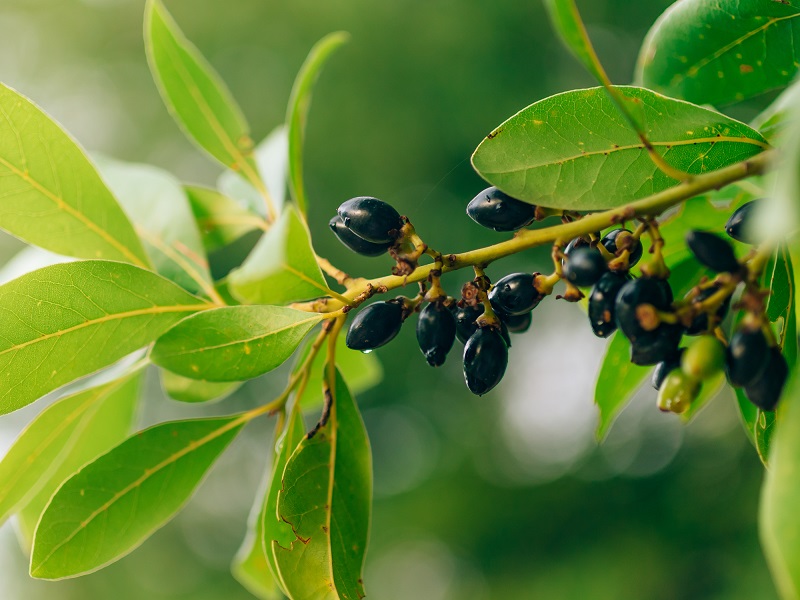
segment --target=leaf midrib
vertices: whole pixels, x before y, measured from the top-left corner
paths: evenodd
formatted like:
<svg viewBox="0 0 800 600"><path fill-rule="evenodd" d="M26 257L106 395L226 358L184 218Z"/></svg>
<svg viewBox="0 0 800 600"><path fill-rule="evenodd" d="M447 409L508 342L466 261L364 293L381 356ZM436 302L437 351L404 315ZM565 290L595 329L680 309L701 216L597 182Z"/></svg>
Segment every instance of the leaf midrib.
<svg viewBox="0 0 800 600"><path fill-rule="evenodd" d="M548 166L559 165L592 156L605 155L622 151L637 150L645 150L644 144L632 144L624 146L618 146L603 150L586 151L579 154L561 158L548 162L528 165L518 168L501 171L481 171L487 174L510 174ZM740 137L724 136L704 138L695 138L687 140L651 142L652 147L662 147L683 146L704 143L746 143L757 146L766 150L771 146L759 140L744 136Z"/></svg>
<svg viewBox="0 0 800 600"><path fill-rule="evenodd" d="M31 568L31 574L35 575L50 559L58 551L89 525L95 518L107 510L126 495L142 485L151 477L165 468L176 462L191 452L214 440L230 430L247 422L252 417L246 413L231 421L218 429L197 440L189 442L186 446L151 469L146 469L144 474L125 487L88 516L75 530L60 543L55 546L51 551L37 566L35 570Z"/></svg>
<svg viewBox="0 0 800 600"><path fill-rule="evenodd" d="M8 352L14 352L22 349L28 346L42 342L49 339L63 336L84 328L116 320L152 314L161 314L173 312L195 312L213 307L213 305L205 306L202 304L195 304L191 305L155 306L150 308L111 314L96 319L90 320L68 328L44 335L10 347L0 351L0 357Z"/></svg>

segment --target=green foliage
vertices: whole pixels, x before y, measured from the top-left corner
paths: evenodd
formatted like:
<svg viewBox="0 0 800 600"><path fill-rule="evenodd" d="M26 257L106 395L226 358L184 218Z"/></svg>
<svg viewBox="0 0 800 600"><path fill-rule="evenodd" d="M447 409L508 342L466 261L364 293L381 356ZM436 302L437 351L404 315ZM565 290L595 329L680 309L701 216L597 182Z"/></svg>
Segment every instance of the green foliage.
<svg viewBox="0 0 800 600"><path fill-rule="evenodd" d="M252 154L252 144L247 123L240 109L222 80L194 46L185 37L164 7L160 0L148 0L145 10L145 44L150 67L163 99L178 122L198 145L225 166L242 174L251 182L260 181Z"/></svg>
<svg viewBox="0 0 800 600"><path fill-rule="evenodd" d="M245 208L234 200L214 189L199 186L187 185L185 191L206 252L211 252L222 248L235 241L250 231L263 227L265 223L262 218Z"/></svg>
<svg viewBox="0 0 800 600"><path fill-rule="evenodd" d="M595 210L620 206L675 185L675 181L656 168L636 133L616 110L612 101L601 87L561 93L535 103L519 112L489 134L477 148L472 158L473 165L481 176L513 197L538 205L569 210ZM616 87L622 97L641 102L648 138L657 151L674 167L692 174L700 174L743 160L760 152L766 147L766 140L757 132L746 125L710 110L666 97L643 88Z"/></svg>
<svg viewBox="0 0 800 600"><path fill-rule="evenodd" d="M135 548L173 516L183 505L221 453L239 432L247 420L242 415L212 419L180 421L161 424L140 432L86 466L59 488L37 526L31 562L31 576L43 579L62 579L90 572L117 560Z"/></svg>
<svg viewBox="0 0 800 600"><path fill-rule="evenodd" d="M180 402L195 403L218 402L228 397L241 387L241 382L215 382L189 378L161 369L161 376L162 385L165 392L169 397Z"/></svg>
<svg viewBox="0 0 800 600"><path fill-rule="evenodd" d="M296 301L309 299L328 294L329 290L316 259L307 226L294 208L289 206L281 216L280 220L262 237L245 262L230 274L228 280L231 293L242 302L265 304L285 304Z"/></svg>
<svg viewBox="0 0 800 600"><path fill-rule="evenodd" d="M336 32L326 36L313 47L298 74L290 97L286 121L288 130L289 183L293 198L300 212L306 214L308 205L303 178L302 157L307 117L311 102L313 88L322 68L332 54L341 46L349 40L349 34L345 32Z"/></svg>
<svg viewBox="0 0 800 600"><path fill-rule="evenodd" d="M4 521L18 507L26 504L38 494L61 468L65 461L84 435L105 402L115 402L114 413L124 415L131 412L122 409L124 405L132 405L138 389L138 378L130 374L121 379L62 398L44 410L30 423L7 453L0 464L0 522Z"/></svg>
<svg viewBox="0 0 800 600"><path fill-rule="evenodd" d="M205 311L182 321L157 340L152 352L152 360L156 364L185 377L221 382L236 382L253 378L277 367L289 357L311 328L322 320L322 315L277 306L255 305L226 307Z"/></svg>
<svg viewBox="0 0 800 600"><path fill-rule="evenodd" d="M369 529L372 488L371 455L366 433L356 406L341 376L337 373L335 389L327 422L303 440L291 456L283 473L283 484L278 496L277 511L279 516L290 525L296 537L288 547L277 541L273 545L277 566L283 582L293 597L328 599L338 598L356 600L364 596L362 571Z"/></svg>
<svg viewBox="0 0 800 600"><path fill-rule="evenodd" d="M637 78L645 87L693 102L716 105L727 105L786 86L797 71L800 60L800 4L794 1L754 0L723 0L711 3L704 0L679 0L655 24L645 40L639 59Z"/></svg>
<svg viewBox="0 0 800 600"><path fill-rule="evenodd" d="M85 261L55 265L27 274L0 287L0 328L4 332L0 342L0 415L17 410L49 392L109 365L128 354L150 343L182 318L207 306L172 283L155 274L124 263L101 261Z"/></svg>
<svg viewBox="0 0 800 600"><path fill-rule="evenodd" d="M141 244L127 218L83 151L67 133L37 106L12 89L0 84L0 112L2 116L0 132L0 176L3 182L3 193L0 208L0 227L25 241L56 253L81 258L98 258L123 261L144 267L148 261Z"/></svg>

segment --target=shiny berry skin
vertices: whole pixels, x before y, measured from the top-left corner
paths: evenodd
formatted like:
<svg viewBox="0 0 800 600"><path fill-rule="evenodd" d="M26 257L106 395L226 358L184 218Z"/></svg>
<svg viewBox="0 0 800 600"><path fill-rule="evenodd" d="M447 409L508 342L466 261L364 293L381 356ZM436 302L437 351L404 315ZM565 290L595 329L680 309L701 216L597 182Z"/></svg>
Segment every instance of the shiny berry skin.
<svg viewBox="0 0 800 600"><path fill-rule="evenodd" d="M463 364L464 375L468 388L472 393L480 396L488 392L498 384L504 375L508 361L508 349L501 335L497 330L489 328L479 328L469 339L464 347Z"/></svg>
<svg viewBox="0 0 800 600"><path fill-rule="evenodd" d="M751 231L753 218L754 210L761 202L760 200L753 200L739 207L732 213L725 226L725 230L728 236L737 241L747 244L753 245L761 242L761 237Z"/></svg>
<svg viewBox="0 0 800 600"><path fill-rule="evenodd" d="M674 324L662 323L655 331L647 332L639 337L636 342L631 344L630 358L633 364L644 366L654 365L667 359L676 353L682 337L683 329L680 325Z"/></svg>
<svg viewBox="0 0 800 600"><path fill-rule="evenodd" d="M567 256L563 268L562 277L577 287L588 287L593 285L608 271L608 267L600 252L592 248L581 247L573 249Z"/></svg>
<svg viewBox="0 0 800 600"><path fill-rule="evenodd" d="M686 335L698 335L707 331L709 327L709 315L706 313L700 313L694 317L691 324L686 331ZM692 303L699 303L707 299L722 288L721 284L715 283L709 287L700 291L700 293L692 299ZM715 314L717 318L714 324L718 325L723 321L728 312L731 300L730 295L719 307Z"/></svg>
<svg viewBox="0 0 800 600"><path fill-rule="evenodd" d="M657 400L657 405L659 409L665 412L672 412L677 414L681 414L686 412L700 391L700 383L689 377L678 368L668 374L660 388Z"/></svg>
<svg viewBox="0 0 800 600"><path fill-rule="evenodd" d="M458 340L465 344L471 336L479 329L476 320L485 310L483 304L479 304L475 306L466 305L462 307L457 307L454 311L454 316L456 320L456 335ZM500 333L509 348L511 344L509 333L503 318L508 318L504 315L501 315L498 311L497 315L501 320Z"/></svg>
<svg viewBox="0 0 800 600"><path fill-rule="evenodd" d="M564 253L565 255L569 255L574 249L586 247L587 248L591 247L591 243L582 237L578 237L570 241L565 248ZM564 264L565 260L562 260L562 264Z"/></svg>
<svg viewBox="0 0 800 600"><path fill-rule="evenodd" d="M391 341L400 331L404 317L404 311L401 303L393 301L379 301L368 306L359 312L353 320L347 334L346 341L347 347L355 350L366 351L374 349L384 345Z"/></svg>
<svg viewBox="0 0 800 600"><path fill-rule="evenodd" d="M705 335L698 338L683 354L681 361L681 368L686 375L698 381L702 381L715 375L723 369L725 362L726 348L714 335Z"/></svg>
<svg viewBox="0 0 800 600"><path fill-rule="evenodd" d="M732 247L728 241L713 233L696 230L691 230L686 235L686 244L699 262L713 271L719 273L735 273L741 270L741 266L736 258Z"/></svg>
<svg viewBox="0 0 800 600"><path fill-rule="evenodd" d="M603 236L600 242L611 254L616 255L624 238L632 235L632 231L625 229L616 229L609 232ZM643 252L643 246L641 240L636 240L629 249L629 266L634 266L641 259ZM620 243L618 246L618 240Z"/></svg>
<svg viewBox="0 0 800 600"><path fill-rule="evenodd" d="M356 253L366 256L377 256L386 253L392 242L382 243L375 243L362 239L345 226L341 217L337 215L330 220L329 226L340 242Z"/></svg>
<svg viewBox="0 0 800 600"><path fill-rule="evenodd" d="M532 322L532 312L528 312L521 315L512 316L504 315L500 317L509 332L518 334L526 332L529 329Z"/></svg>
<svg viewBox="0 0 800 600"><path fill-rule="evenodd" d="M369 242L380 244L394 242L403 224L400 214L390 205L376 198L370 197L357 197L346 201L339 206L338 214L342 219L344 225L359 237Z"/></svg>
<svg viewBox="0 0 800 600"><path fill-rule="evenodd" d="M757 380L744 388L744 393L749 400L760 409L767 411L774 410L780 398L789 374L788 365L779 348L773 346L770 350L766 368Z"/></svg>
<svg viewBox="0 0 800 600"><path fill-rule="evenodd" d="M521 315L534 309L544 297L534 286L534 275L527 273L512 273L498 280L489 293L489 298L493 306L497 306L502 312L512 316Z"/></svg>
<svg viewBox="0 0 800 600"><path fill-rule="evenodd" d="M622 287L631 279L627 274L616 272L606 272L591 290L588 302L588 315L593 332L598 337L604 338L612 334L617 328L615 316L615 303L617 295Z"/></svg>
<svg viewBox="0 0 800 600"><path fill-rule="evenodd" d="M500 232L514 231L528 225L534 221L537 207L509 196L493 186L482 191L469 202L466 211L468 216L481 226Z"/></svg>
<svg viewBox="0 0 800 600"><path fill-rule="evenodd" d="M615 315L618 326L627 338L634 344L641 338L647 337L652 342L652 336L648 336L649 332L642 327L637 316L637 308L643 304L650 304L660 311L669 311L671 302L671 291L666 281L644 277L627 282L622 286L617 295L615 305Z"/></svg>
<svg viewBox="0 0 800 600"><path fill-rule="evenodd" d="M676 369L680 368L681 364L681 359L686 349L684 348L679 348L675 354L657 364L652 372L651 381L652 386L658 391L669 373Z"/></svg>
<svg viewBox="0 0 800 600"><path fill-rule="evenodd" d="M416 334L419 345L429 365L436 367L444 364L447 354L453 346L456 335L456 320L452 312L440 302L434 302L429 304L420 312L416 327Z"/></svg>
<svg viewBox="0 0 800 600"><path fill-rule="evenodd" d="M726 355L726 372L731 385L745 387L755 382L762 374L768 365L770 353L768 343L760 328L754 328L742 327L731 336Z"/></svg>

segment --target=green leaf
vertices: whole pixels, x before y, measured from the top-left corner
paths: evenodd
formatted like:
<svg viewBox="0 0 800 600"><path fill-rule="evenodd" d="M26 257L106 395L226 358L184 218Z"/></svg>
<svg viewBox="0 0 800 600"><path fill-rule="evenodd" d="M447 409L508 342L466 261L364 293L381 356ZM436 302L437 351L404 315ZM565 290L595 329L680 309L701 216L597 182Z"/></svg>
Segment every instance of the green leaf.
<svg viewBox="0 0 800 600"><path fill-rule="evenodd" d="M367 354L351 350L346 345L344 336L338 336L336 342L336 359L337 367L344 378L347 382L352 394L358 394L371 388L380 383L383 377L383 369L380 362L373 353ZM324 397L321 383L324 379L326 358L325 352L319 352L312 363L309 373L309 384L305 387L299 401L305 411L318 409L322 405ZM296 373L310 352L314 340L309 340L304 347L298 354L292 371Z"/></svg>
<svg viewBox="0 0 800 600"><path fill-rule="evenodd" d="M223 81L194 45L187 39L159 0L148 0L145 9L145 44L150 68L163 99L173 116L184 129L191 139L226 167L240 173L264 196L269 195L258 173L252 153L253 144L249 134L249 129L241 110Z"/></svg>
<svg viewBox="0 0 800 600"><path fill-rule="evenodd" d="M247 422L247 415L178 421L160 424L138 433L79 471L58 490L45 511L36 530L30 571L32 576L41 579L61 579L89 573L115 561L132 551L180 510L201 482L214 462Z"/></svg>
<svg viewBox="0 0 800 600"><path fill-rule="evenodd" d="M752 121L751 125L762 133L771 144L775 145L779 143L795 109L800 103L800 81L796 81L783 92L761 113Z"/></svg>
<svg viewBox="0 0 800 600"><path fill-rule="evenodd" d="M251 230L267 227L265 221L258 215L245 208L236 201L215 190L198 186L187 185L184 189L188 198L193 215L199 229L203 245L207 252L215 251L235 241Z"/></svg>
<svg viewBox="0 0 800 600"><path fill-rule="evenodd" d="M126 163L105 157L97 157L96 161L102 175L131 217L157 272L193 293L204 292L207 296L213 287L204 248L185 193L179 181L166 171L149 165Z"/></svg>
<svg viewBox="0 0 800 600"><path fill-rule="evenodd" d="M305 436L305 431L302 417L300 411L295 407L290 414L285 433L277 444L268 492L264 497L261 513L260 544L270 570L284 594L289 595L280 574L275 552L279 546L289 547L296 538L289 523L280 518L278 511L278 497L283 485L283 477L287 463Z"/></svg>
<svg viewBox="0 0 800 600"><path fill-rule="evenodd" d="M623 408L632 398L641 385L649 376L651 368L638 366L630 362L630 345L626 337L617 331L610 341L596 382L594 399L600 413L600 417L596 434L598 439L602 441L606 437L611 426Z"/></svg>
<svg viewBox="0 0 800 600"><path fill-rule="evenodd" d="M23 431L0 462L0 523L6 520L15 509L32 499L42 488L59 468L64 460L84 435L85 429L103 403L110 399L123 405L126 398L136 398L139 381L137 377L129 375L121 379L79 392L61 399L44 409Z"/></svg>
<svg viewBox="0 0 800 600"><path fill-rule="evenodd" d="M372 492L371 455L365 429L356 406L341 376L337 373L334 396L328 421L303 440L288 461L283 476L283 484L278 496L278 515L291 525L295 538L288 547L273 541L276 561L286 590L292 598L356 600L365 596L361 574L368 538Z"/></svg>
<svg viewBox="0 0 800 600"><path fill-rule="evenodd" d="M592 46L575 4L574 0L545 0L544 4L549 14L553 26L565 44L592 75L601 83L607 82L608 78Z"/></svg>
<svg viewBox="0 0 800 600"><path fill-rule="evenodd" d="M786 86L796 72L800 58L800 5L796 2L768 0L682 0L672 5L657 21L646 38L638 60L637 79L646 87L701 104L726 105Z"/></svg>
<svg viewBox="0 0 800 600"><path fill-rule="evenodd" d="M286 197L288 158L288 139L286 126L282 125L276 128L263 140L255 148L254 157L259 175L264 182L277 212L281 212ZM246 207L258 214L264 214L266 208L262 194L250 183L238 173L233 171L226 171L219 176L217 184L221 192L234 199L241 202Z"/></svg>
<svg viewBox="0 0 800 600"><path fill-rule="evenodd" d="M274 306L246 306L242 305L208 310L183 320L157 340L151 355L153 362L164 368L186 377L211 381L243 381L260 375L278 366L288 358L311 328L322 320L323 315Z"/></svg>
<svg viewBox="0 0 800 600"><path fill-rule="evenodd" d="M60 455L57 467L47 478L39 483L39 492L16 512L17 528L28 552L31 548L35 529L41 516L54 493L64 482L82 467L119 444L129 435L134 424L143 374L141 375L129 375L94 389L104 391L73 433L76 440L67 451Z"/></svg>
<svg viewBox="0 0 800 600"><path fill-rule="evenodd" d="M130 222L82 149L64 130L37 106L16 91L0 84L0 216L0 227L23 240L59 254L83 258L98 258L122 261L145 267L149 264L144 250Z"/></svg>
<svg viewBox="0 0 800 600"><path fill-rule="evenodd" d="M207 304L156 274L124 263L101 261L84 261L53 265L27 274L0 287L0 382L0 414L9 413L64 385L107 366L153 341L170 327L189 314L205 308Z"/></svg>
<svg viewBox="0 0 800 600"><path fill-rule="evenodd" d="M638 136L629 126L602 87L561 93L532 104L507 120L481 142L472 157L473 166L481 176L513 197L538 205L571 210L593 210L617 207L673 186L678 183L660 171L649 157ZM691 174L705 173L745 159L764 150L768 145L760 134L746 125L713 111L636 87L615 87L623 97L641 103L647 136L655 149L672 167Z"/></svg>
<svg viewBox="0 0 800 600"><path fill-rule="evenodd" d="M292 90L288 107L286 121L288 128L289 183L293 198L302 215L307 213L307 201L303 177L303 149L307 117L311 102L313 88L323 67L331 55L340 47L349 41L350 35L345 32L334 32L326 36L314 45L297 75Z"/></svg>
<svg viewBox="0 0 800 600"><path fill-rule="evenodd" d="M267 472L249 518L247 535L232 564L232 571L237 580L256 596L264 600L271 600L281 598L277 590L283 591L282 585L277 579L277 568L272 547L272 540L278 540L288 544L294 539L290 526L277 517L277 498L284 469L287 461L305 433L301 416L296 409L290 413L286 429L277 441L270 468ZM280 435L281 431L276 431L276 438Z"/></svg>
<svg viewBox="0 0 800 600"><path fill-rule="evenodd" d="M324 296L331 293L316 260L307 226L294 208L290 207L285 210L280 219L259 241L241 267L232 271L228 278L230 291L241 302L257 304L282 304Z"/></svg>
<svg viewBox="0 0 800 600"><path fill-rule="evenodd" d="M189 403L205 403L221 401L229 396L239 389L243 382L215 382L188 378L162 369L161 374L162 387L165 393L174 400Z"/></svg>

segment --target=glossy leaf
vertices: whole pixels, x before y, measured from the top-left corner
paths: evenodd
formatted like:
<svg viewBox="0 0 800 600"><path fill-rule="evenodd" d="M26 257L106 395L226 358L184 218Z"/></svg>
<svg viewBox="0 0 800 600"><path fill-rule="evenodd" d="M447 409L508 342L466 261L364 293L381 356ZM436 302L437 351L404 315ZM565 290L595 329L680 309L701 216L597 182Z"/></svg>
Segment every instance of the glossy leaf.
<svg viewBox="0 0 800 600"><path fill-rule="evenodd" d="M189 403L204 403L221 401L231 395L241 387L242 382L215 382L188 378L166 370L161 370L161 380L164 391L173 400Z"/></svg>
<svg viewBox="0 0 800 600"><path fill-rule="evenodd" d="M65 397L47 407L23 431L0 462L0 524L19 506L23 505L37 494L57 470L76 444L80 443L86 426L103 403L111 398L123 404L126 397L135 397L139 379L129 376L124 378Z"/></svg>
<svg viewBox="0 0 800 600"><path fill-rule="evenodd" d="M267 472L249 518L247 535L232 564L232 571L237 580L256 596L264 600L283 598L279 592L284 590L276 575L278 573L272 548L272 540L286 540L286 544L290 543L294 537L288 524L278 519L277 510L277 496L281 486L281 478L288 458L294 450L305 433L299 411L293 410L290 414L285 432L277 431L275 448L270 466Z"/></svg>
<svg viewBox="0 0 800 600"><path fill-rule="evenodd" d="M172 114L193 141L228 168L240 173L264 195L266 190L257 170L247 123L239 107L223 81L194 45L185 37L160 0L148 0L145 9L145 45L151 71L164 101Z"/></svg>
<svg viewBox="0 0 800 600"><path fill-rule="evenodd" d="M282 304L319 297L328 294L329 290L316 259L307 226L294 208L290 206L282 215L279 221L263 236L241 267L232 271L228 279L230 291L241 301L256 304Z"/></svg>
<svg viewBox="0 0 800 600"><path fill-rule="evenodd" d="M288 161L288 143L287 128L283 124L274 130L255 147L254 157L259 175L264 182L277 212L281 213L286 197ZM256 188L237 172L227 171L220 175L217 182L220 191L230 197L243 203L245 207L259 214L265 214L265 203L262 195Z"/></svg>
<svg viewBox="0 0 800 600"><path fill-rule="evenodd" d="M36 530L30 571L33 577L44 579L62 579L91 572L115 561L132 551L180 510L201 482L214 462L239 432L247 420L245 415L219 418L178 421L160 424L138 433L79 471L58 490L45 511Z"/></svg>
<svg viewBox="0 0 800 600"><path fill-rule="evenodd" d="M203 245L207 252L215 251L235 241L251 230L265 228L266 224L263 218L245 208L236 201L215 190L198 186L187 185L184 189L188 198L193 215L199 229Z"/></svg>
<svg viewBox="0 0 800 600"><path fill-rule="evenodd" d="M571 210L590 210L612 208L674 186L676 182L658 169L649 157L638 136L616 109L608 95L601 87L561 93L535 103L519 112L497 128L479 145L472 157L473 166L481 176L513 197L538 205ZM675 168L693 174L708 172L745 159L762 151L767 143L760 134L746 125L710 110L669 98L642 88L616 87L622 96L641 103L647 136L655 149Z"/></svg>
<svg viewBox="0 0 800 600"><path fill-rule="evenodd" d="M288 127L289 184L293 199L301 213L306 214L308 205L303 178L303 150L307 117L311 102L313 88L324 65L332 54L349 40L349 34L345 32L335 32L324 37L313 47L301 68L295 80L289 102L286 120Z"/></svg>
<svg viewBox="0 0 800 600"><path fill-rule="evenodd" d="M630 345L625 336L617 332L612 338L607 347L606 353L596 382L594 399L600 413L600 417L596 434L599 440L604 440L611 426L623 408L633 397L638 389L650 377L651 368L634 365L630 361Z"/></svg>
<svg viewBox="0 0 800 600"><path fill-rule="evenodd" d="M271 572L281 590L288 596L285 585L282 580L275 553L278 547L289 547L296 538L290 524L281 519L278 510L278 499L279 493L283 486L283 477L287 463L305 436L305 430L302 417L299 410L293 409L289 417L286 427L286 431L277 444L268 491L264 497L261 509L261 526L259 539L262 551Z"/></svg>
<svg viewBox="0 0 800 600"><path fill-rule="evenodd" d="M129 435L134 425L142 378L141 374L125 377L94 389L105 389L101 397L94 403L94 407L88 412L74 432L76 440L67 451L60 455L58 465L49 476L39 483L39 491L18 510L16 515L17 529L26 549L30 551L36 526L48 503L55 492L64 482L82 467L119 444Z"/></svg>
<svg viewBox="0 0 800 600"><path fill-rule="evenodd" d="M671 6L654 25L643 44L637 68L637 79L646 87L700 104L725 105L786 86L796 73L800 57L800 4L783 0L720 0L713 2L702 0L681 0Z"/></svg>
<svg viewBox="0 0 800 600"><path fill-rule="evenodd" d="M374 353L367 354L351 350L346 346L344 336L338 336L336 342L336 358L337 368L347 383L352 394L358 394L375 386L383 379L383 367ZM316 410L322 405L324 397L319 381L323 381L326 358L324 347L313 360L309 375L309 383L304 390L299 400L304 410ZM294 373L298 370L310 352L314 340L309 340L304 347L298 354L293 369Z"/></svg>
<svg viewBox="0 0 800 600"><path fill-rule="evenodd" d="M122 261L145 267L149 263L145 252L129 220L79 145L55 122L37 106L16 91L0 84L0 227L23 240L58 254L83 258L98 258Z"/></svg>
<svg viewBox="0 0 800 600"><path fill-rule="evenodd" d="M96 159L102 175L131 218L157 272L193 293L203 292L207 295L213 287L204 248L185 193L179 181L166 171L149 165L126 163L104 157Z"/></svg>
<svg viewBox="0 0 800 600"><path fill-rule="evenodd" d="M0 371L0 414L11 412L66 384L109 365L151 342L184 317L209 305L154 273L123 263L103 261L83 261L53 265L25 275L0 287Z"/></svg>
<svg viewBox="0 0 800 600"><path fill-rule="evenodd" d="M151 355L153 362L173 372L186 377L211 381L242 381L255 377L275 368L288 358L311 328L322 320L322 315L276 306L248 306L244 305L208 310L183 320L157 340Z"/></svg>
<svg viewBox="0 0 800 600"><path fill-rule="evenodd" d="M286 590L292 598L357 600L365 595L361 573L368 538L372 489L371 456L365 429L357 408L341 376L337 374L334 398L328 420L312 435L303 439L289 460L284 471L282 488L278 495L278 515L291 525L295 538L288 547L273 542L276 561Z"/></svg>

